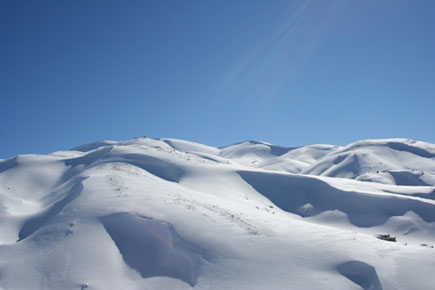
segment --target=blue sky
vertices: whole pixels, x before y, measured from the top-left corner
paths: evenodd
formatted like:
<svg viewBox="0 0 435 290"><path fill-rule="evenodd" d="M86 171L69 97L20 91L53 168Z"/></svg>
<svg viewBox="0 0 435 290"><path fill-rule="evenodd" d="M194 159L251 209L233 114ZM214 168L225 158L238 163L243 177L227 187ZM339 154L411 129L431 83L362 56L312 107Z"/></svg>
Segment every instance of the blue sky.
<svg viewBox="0 0 435 290"><path fill-rule="evenodd" d="M36 1L2 0L0 4L0 89L1 103L0 126L0 159L21 153L46 153L104 139L123 140L141 136L181 138L216 146L226 145L247 139L261 140L284 146L296 146L319 143L344 145L360 139L402 137L435 142L435 0L387 0L310 1L259 0L113 1L104 0Z"/></svg>

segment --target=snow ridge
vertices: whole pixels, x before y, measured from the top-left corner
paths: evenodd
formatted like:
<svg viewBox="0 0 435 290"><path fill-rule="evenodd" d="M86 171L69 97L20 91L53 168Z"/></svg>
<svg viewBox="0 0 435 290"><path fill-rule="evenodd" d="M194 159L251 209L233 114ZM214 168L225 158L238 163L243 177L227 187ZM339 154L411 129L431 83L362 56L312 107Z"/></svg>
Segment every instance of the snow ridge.
<svg viewBox="0 0 435 290"><path fill-rule="evenodd" d="M433 289L435 265L435 144L406 139L362 140L343 147L331 145L313 145L289 148L251 140L219 148L177 139L136 138L128 141L100 141L45 155L19 155L0 162L0 289L340 289ZM396 242L377 239L380 233L396 237Z"/></svg>

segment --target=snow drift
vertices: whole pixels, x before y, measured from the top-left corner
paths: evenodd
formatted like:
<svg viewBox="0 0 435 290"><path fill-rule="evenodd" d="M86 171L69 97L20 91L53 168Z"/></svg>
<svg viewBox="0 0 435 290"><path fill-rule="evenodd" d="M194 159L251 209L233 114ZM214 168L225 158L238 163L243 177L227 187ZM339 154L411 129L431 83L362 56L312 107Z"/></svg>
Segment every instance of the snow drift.
<svg viewBox="0 0 435 290"><path fill-rule="evenodd" d="M0 162L0 289L358 289L432 289L434 284L435 258L435 144L404 139L364 140L343 147L330 145L313 145L297 148L276 146L265 142L247 141L220 148L174 139L137 138L129 141L101 141L46 155L19 155ZM377 239L378 234L388 234L397 238L395 243Z"/></svg>
<svg viewBox="0 0 435 290"><path fill-rule="evenodd" d="M172 226L162 222L137 216L129 213L119 213L101 217L103 225L115 243L127 264L138 271L144 278L156 276L164 276L176 278L186 282L192 286L196 284L201 255L195 251L193 246L181 240Z"/></svg>

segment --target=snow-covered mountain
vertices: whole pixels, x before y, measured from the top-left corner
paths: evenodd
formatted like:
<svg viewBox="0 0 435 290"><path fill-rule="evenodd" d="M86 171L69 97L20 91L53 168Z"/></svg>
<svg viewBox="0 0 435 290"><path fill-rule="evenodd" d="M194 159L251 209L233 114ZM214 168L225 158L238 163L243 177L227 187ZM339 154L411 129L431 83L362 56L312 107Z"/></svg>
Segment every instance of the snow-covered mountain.
<svg viewBox="0 0 435 290"><path fill-rule="evenodd" d="M286 148L262 142L248 141L220 148L174 139L139 138L124 142L102 141L44 155L20 155L0 162L0 289L282 289L435 289L435 145L406 139L364 140L346 146L314 145L295 148Z"/></svg>

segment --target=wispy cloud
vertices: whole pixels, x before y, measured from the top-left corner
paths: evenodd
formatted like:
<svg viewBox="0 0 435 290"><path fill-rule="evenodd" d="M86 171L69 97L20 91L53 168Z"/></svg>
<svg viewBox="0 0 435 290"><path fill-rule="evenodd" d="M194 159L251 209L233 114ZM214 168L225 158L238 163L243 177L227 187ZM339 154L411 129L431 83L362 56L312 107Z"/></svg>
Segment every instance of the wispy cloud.
<svg viewBox="0 0 435 290"><path fill-rule="evenodd" d="M243 87L258 87L262 84L272 96L292 74L296 73L302 59L309 55L316 45L318 29L321 24L322 13L324 6L323 1L306 0L304 1L291 1L288 5L280 18L276 31L268 37L261 37L245 54L240 60L231 67L218 83L216 90L220 92L222 102L234 97L240 97L243 92ZM270 79L273 71L274 78Z"/></svg>
<svg viewBox="0 0 435 290"><path fill-rule="evenodd" d="M397 11L397 7L403 7L409 0L398 0L398 4L388 6L386 1L381 0L382 4L364 3L360 1L337 1L298 0L289 2L278 19L275 31L268 36L263 35L255 42L237 62L233 64L217 83L214 94L220 97L215 101L219 104L225 103L235 98L251 98L253 91L261 95L256 98L274 98L282 87L292 81L292 77L298 74L304 65L325 37L331 34L339 33L356 27L347 28L351 24L362 26L373 27L373 23L379 21L382 15L386 16L391 15L392 11ZM368 23L361 23L363 15L372 15L367 18ZM358 14L361 9L366 11L362 16ZM355 16L360 19L354 20Z"/></svg>

